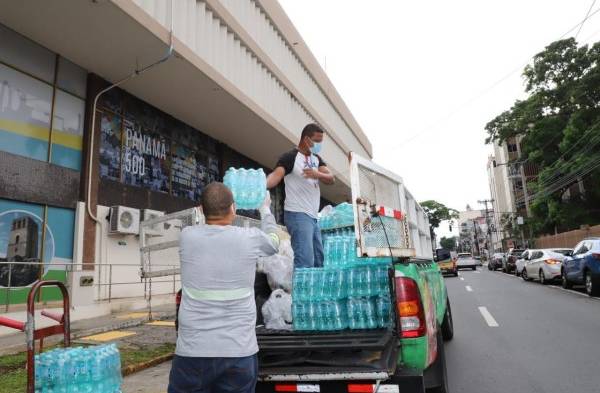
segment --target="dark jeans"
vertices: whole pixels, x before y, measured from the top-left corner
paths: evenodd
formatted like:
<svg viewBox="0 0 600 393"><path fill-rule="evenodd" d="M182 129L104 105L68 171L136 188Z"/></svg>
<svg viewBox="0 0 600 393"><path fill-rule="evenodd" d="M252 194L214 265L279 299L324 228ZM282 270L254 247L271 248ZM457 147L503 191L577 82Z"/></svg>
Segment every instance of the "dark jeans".
<svg viewBox="0 0 600 393"><path fill-rule="evenodd" d="M294 268L323 267L324 257L320 228L317 220L304 213L284 211L284 221L287 229L291 237L291 243L294 254Z"/></svg>
<svg viewBox="0 0 600 393"><path fill-rule="evenodd" d="M169 380L168 393L218 393L222 392L233 393L254 393L257 379L258 369L257 355L239 358L218 358L184 357L174 355Z"/></svg>

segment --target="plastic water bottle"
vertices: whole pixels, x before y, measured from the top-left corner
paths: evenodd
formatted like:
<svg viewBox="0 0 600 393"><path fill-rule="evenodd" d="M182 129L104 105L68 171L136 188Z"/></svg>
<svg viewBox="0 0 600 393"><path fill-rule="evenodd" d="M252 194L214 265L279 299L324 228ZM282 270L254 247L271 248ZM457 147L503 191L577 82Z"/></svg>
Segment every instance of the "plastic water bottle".
<svg viewBox="0 0 600 393"><path fill-rule="evenodd" d="M308 304L307 311L308 319L307 317L308 323L308 330L318 330L318 316L319 312L318 307L319 303L315 302L309 302Z"/></svg>
<svg viewBox="0 0 600 393"><path fill-rule="evenodd" d="M293 329L299 331L306 330L305 326L304 313L304 303L293 300L292 305L292 319Z"/></svg>
<svg viewBox="0 0 600 393"><path fill-rule="evenodd" d="M350 326L351 329L366 329L366 324L364 310L364 303L362 298L351 298L348 303L348 312L350 320L351 325Z"/></svg>
<svg viewBox="0 0 600 393"><path fill-rule="evenodd" d="M377 320L378 326L384 328L390 326L390 315L391 301L389 295L382 295L377 297L376 302L376 306Z"/></svg>
<svg viewBox="0 0 600 393"><path fill-rule="evenodd" d="M292 291L294 300L300 302L306 300L305 291L306 286L305 269L301 268L296 268L293 273L293 286Z"/></svg>
<svg viewBox="0 0 600 393"><path fill-rule="evenodd" d="M364 316L365 324L367 329L373 329L378 326L376 314L376 308L374 302L371 298L363 298Z"/></svg>
<svg viewBox="0 0 600 393"><path fill-rule="evenodd" d="M378 286L378 291L377 295L389 295L389 281L388 270L389 266L386 262L386 264L381 264L377 266L376 271L376 278Z"/></svg>
<svg viewBox="0 0 600 393"><path fill-rule="evenodd" d="M343 303L340 301L332 302L332 306L333 310L332 311L333 317L332 326L332 330L341 330L347 327L347 323L346 318L344 311Z"/></svg>

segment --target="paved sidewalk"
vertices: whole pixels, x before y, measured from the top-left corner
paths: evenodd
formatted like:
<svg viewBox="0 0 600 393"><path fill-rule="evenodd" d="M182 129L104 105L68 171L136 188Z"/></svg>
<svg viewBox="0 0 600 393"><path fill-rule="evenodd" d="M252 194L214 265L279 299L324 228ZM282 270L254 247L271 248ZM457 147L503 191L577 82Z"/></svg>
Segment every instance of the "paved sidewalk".
<svg viewBox="0 0 600 393"><path fill-rule="evenodd" d="M122 329L126 329L139 326L148 322L148 311L143 309L134 311L127 312L80 320L71 323L71 330L72 340L77 341L82 337ZM18 331L17 333L0 337L0 356L26 350L25 334ZM175 308L174 304L167 304L153 307L153 316L154 320L174 319L175 313ZM45 340L44 346L54 344L62 340L62 336L54 336Z"/></svg>
<svg viewBox="0 0 600 393"><path fill-rule="evenodd" d="M131 375L125 378L122 387L122 393L166 393L168 385L168 378L171 367L171 362L169 361L148 369Z"/></svg>

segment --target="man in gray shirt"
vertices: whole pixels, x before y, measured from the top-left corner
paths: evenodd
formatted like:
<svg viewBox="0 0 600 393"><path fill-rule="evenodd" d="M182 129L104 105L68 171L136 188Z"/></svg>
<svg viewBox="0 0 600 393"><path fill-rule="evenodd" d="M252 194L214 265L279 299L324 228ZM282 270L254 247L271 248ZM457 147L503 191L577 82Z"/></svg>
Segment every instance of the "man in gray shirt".
<svg viewBox="0 0 600 393"><path fill-rule="evenodd" d="M179 312L179 328L176 349L169 380L168 393L199 392L254 392L257 376L258 366L256 354L258 349L255 331L256 313L254 294L254 282L258 257L272 255L278 252L279 239L276 234L277 228L274 218L270 211L269 192L260 210L262 231L256 228L244 228L232 226L235 216L235 207L232 192L220 182L208 184L202 195L201 202L206 224L188 227L183 230L180 237L180 252L182 291L182 300Z"/></svg>

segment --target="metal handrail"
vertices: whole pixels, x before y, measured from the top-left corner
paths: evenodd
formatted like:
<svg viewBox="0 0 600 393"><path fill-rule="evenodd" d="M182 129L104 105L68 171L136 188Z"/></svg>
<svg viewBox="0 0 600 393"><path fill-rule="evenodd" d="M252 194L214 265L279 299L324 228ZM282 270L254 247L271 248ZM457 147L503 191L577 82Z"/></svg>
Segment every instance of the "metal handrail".
<svg viewBox="0 0 600 393"><path fill-rule="evenodd" d="M136 263L98 263L94 264L86 263L53 262L49 264L42 262L28 262L6 261L0 261L0 266L8 266L8 275L7 286L0 287L0 291L5 291L5 312L8 312L10 307L10 300L11 292L16 289L22 289L27 287L13 285L13 266L36 265L42 267L50 266L63 267L67 275L64 285L70 290L69 285L70 285L69 274L78 271L87 271L82 267L89 266L93 266L99 269L108 268L109 272L108 277L108 282L98 282L93 284L94 287L103 288L108 287L108 295L102 296L99 290L98 300L112 302L112 286L137 285L144 285L144 299L149 297L148 291L151 287L147 285L148 278L140 277L139 281L123 281L113 282L113 268L138 268L139 270L140 265ZM153 280L153 284L158 284L173 283L172 294L176 293L177 289L177 283L181 283L181 279L174 274L171 279L163 280ZM179 268L179 264L157 264L153 266L160 268L168 268L172 269ZM26 286L31 288L35 283ZM91 274L96 270L88 270Z"/></svg>

